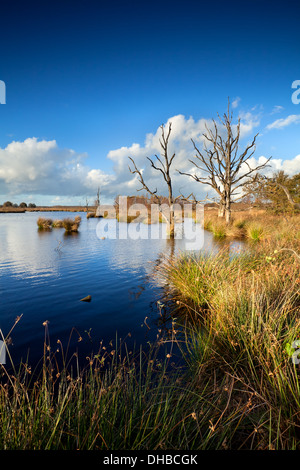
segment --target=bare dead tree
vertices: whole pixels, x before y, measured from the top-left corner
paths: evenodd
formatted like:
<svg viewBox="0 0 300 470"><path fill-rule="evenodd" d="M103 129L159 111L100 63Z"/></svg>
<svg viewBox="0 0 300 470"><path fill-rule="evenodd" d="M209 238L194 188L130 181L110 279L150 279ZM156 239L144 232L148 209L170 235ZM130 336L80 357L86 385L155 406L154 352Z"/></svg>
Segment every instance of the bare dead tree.
<svg viewBox="0 0 300 470"><path fill-rule="evenodd" d="M214 119L212 129L206 128L207 132L202 135L205 139L203 147L203 152L201 152L192 138L193 145L196 152L195 160L188 160L196 167L196 171L200 169L200 175L179 171L180 174L189 176L197 182L210 185L217 193L219 198L219 216L225 218L227 224L230 224L231 214L231 204L237 200L237 194L246 183L248 178L266 166L270 158L264 163L253 168L249 164L249 160L255 152L257 134L243 152L239 154L240 128L240 117L236 126L236 130L234 133L234 126L232 122L233 116L230 110L230 102L228 99L228 112L224 114L223 119L218 115L221 124L225 129L225 138L223 138Z"/></svg>
<svg viewBox="0 0 300 470"><path fill-rule="evenodd" d="M138 191L144 190L149 194L153 196L158 205L160 212L168 224L168 230L170 238L173 238L175 234L174 213L173 205L180 199L180 196L175 198L173 194L171 171L171 166L176 154L174 152L170 158L168 152L168 148L172 127L172 123L170 123L166 133L164 125L160 125L161 131L161 136L160 143L162 151L160 156L155 155L156 161L148 157L147 157L153 169L161 173L164 180L167 186L168 192L168 197L169 211L167 217L162 211L162 196L157 195L157 188L154 190L150 189L146 183L142 174L142 171L138 169L134 161L131 157L128 157L134 166L132 170L129 165L129 170L131 173L136 175L141 185Z"/></svg>

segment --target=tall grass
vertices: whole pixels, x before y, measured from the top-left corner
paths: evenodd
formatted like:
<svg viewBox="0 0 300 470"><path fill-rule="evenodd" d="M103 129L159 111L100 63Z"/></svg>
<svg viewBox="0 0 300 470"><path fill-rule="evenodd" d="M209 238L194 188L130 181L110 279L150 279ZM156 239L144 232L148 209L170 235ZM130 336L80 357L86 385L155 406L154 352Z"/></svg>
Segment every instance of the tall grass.
<svg viewBox="0 0 300 470"><path fill-rule="evenodd" d="M264 243L237 257L231 258L225 249L214 256L183 257L171 260L162 273L173 288L172 296L174 301L185 307L185 311L198 315L199 323L187 338L186 357L194 373L207 373L207 388L214 386L220 390L226 378L233 381L231 397L228 408L234 407L236 403L244 403L244 409L248 410L246 427L238 431L238 447L242 448L287 449L300 448L300 436L298 430L300 419L300 393L299 370L292 360L293 342L300 337L300 286L299 275L300 267L297 242L293 248L271 243ZM237 444L230 434L227 436L233 446ZM237 429L241 425L237 422Z"/></svg>
<svg viewBox="0 0 300 470"><path fill-rule="evenodd" d="M226 237L227 233L226 224L219 221L215 221L214 224L212 221L210 224L210 229L214 235L215 238L222 239Z"/></svg>
<svg viewBox="0 0 300 470"><path fill-rule="evenodd" d="M277 239L286 240L300 239L300 215L285 217L275 216L263 211L254 212L250 211L233 212L233 216L230 224L226 225L224 221L218 217L216 211L211 211L205 213L203 225L204 229L212 232L216 238L229 238L246 239L254 241L269 240L273 240Z"/></svg>
<svg viewBox="0 0 300 470"><path fill-rule="evenodd" d="M10 376L3 365L0 389L0 410L1 416L0 449L28 450L53 449L74 450L95 449L106 450L128 449L132 450L191 449L221 448L226 440L226 431L233 433L232 424L237 417L241 420L245 414L241 408L226 410L228 399L227 393L216 393L212 390L206 390L205 384L200 382L201 377L188 375L184 369L172 367L172 354L163 350L163 357L158 347L151 348L146 355L142 350L132 356L127 349L108 350L101 346L99 353L89 357L85 368L81 368L76 357L72 369L70 360L66 361L63 350L53 353L49 344L45 344L41 371L37 375L27 364L23 364ZM215 432L214 423L223 428L220 434ZM62 368L58 369L58 363L62 363ZM225 411L221 414L222 406Z"/></svg>

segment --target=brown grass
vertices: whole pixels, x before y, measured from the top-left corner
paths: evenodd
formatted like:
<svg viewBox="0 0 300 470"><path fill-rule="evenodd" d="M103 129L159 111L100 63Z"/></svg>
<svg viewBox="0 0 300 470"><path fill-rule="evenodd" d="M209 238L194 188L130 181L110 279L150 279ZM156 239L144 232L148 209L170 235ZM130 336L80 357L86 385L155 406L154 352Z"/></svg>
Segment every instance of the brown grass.
<svg viewBox="0 0 300 470"><path fill-rule="evenodd" d="M271 214L263 210L256 210L252 209L247 211L233 211L230 225L227 226L223 220L219 218L216 210L205 211L203 226L205 230L211 231L216 237L227 238L243 238L254 241L280 239L290 238L292 233L293 239L300 239L300 214L287 216Z"/></svg>
<svg viewBox="0 0 300 470"><path fill-rule="evenodd" d="M39 217L37 221L37 223L39 230L50 230L52 227L53 222L52 219L47 218Z"/></svg>
<svg viewBox="0 0 300 470"><path fill-rule="evenodd" d="M67 233L73 232L77 232L80 224L81 222L81 218L80 216L76 216L74 219L68 218L64 219L63 222L63 227Z"/></svg>
<svg viewBox="0 0 300 470"><path fill-rule="evenodd" d="M62 228L63 226L63 220L57 219L53 221L52 227L55 228Z"/></svg>

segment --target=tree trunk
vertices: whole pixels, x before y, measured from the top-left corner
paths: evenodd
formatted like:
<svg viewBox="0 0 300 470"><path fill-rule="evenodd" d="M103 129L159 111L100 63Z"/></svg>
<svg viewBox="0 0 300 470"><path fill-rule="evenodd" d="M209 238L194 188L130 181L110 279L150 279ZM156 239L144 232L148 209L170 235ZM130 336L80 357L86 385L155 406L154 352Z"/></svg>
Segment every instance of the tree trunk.
<svg viewBox="0 0 300 470"><path fill-rule="evenodd" d="M228 196L226 197L225 210L225 220L227 225L229 225L231 220L231 207L230 196Z"/></svg>
<svg viewBox="0 0 300 470"><path fill-rule="evenodd" d="M168 183L169 201L169 226L168 228L169 232L168 234L170 238L174 238L175 236L175 232L174 213L173 200L172 187L172 183L170 178L168 178L167 185Z"/></svg>
<svg viewBox="0 0 300 470"><path fill-rule="evenodd" d="M223 218L224 218L225 214L225 204L222 202L220 202L218 212L218 217Z"/></svg>
<svg viewBox="0 0 300 470"><path fill-rule="evenodd" d="M170 208L169 222L168 227L168 234L170 238L174 238L175 236L175 229L174 216L173 205L171 205Z"/></svg>
<svg viewBox="0 0 300 470"><path fill-rule="evenodd" d="M221 196L219 203L218 213L218 217L223 218L225 217L225 211L226 201L224 192Z"/></svg>

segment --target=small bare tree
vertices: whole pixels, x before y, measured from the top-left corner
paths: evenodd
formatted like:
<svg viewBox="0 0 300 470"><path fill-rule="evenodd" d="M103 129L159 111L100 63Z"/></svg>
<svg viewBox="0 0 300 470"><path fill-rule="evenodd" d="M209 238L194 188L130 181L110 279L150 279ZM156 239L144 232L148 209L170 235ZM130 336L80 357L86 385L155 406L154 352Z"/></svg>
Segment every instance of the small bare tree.
<svg viewBox="0 0 300 470"><path fill-rule="evenodd" d="M214 119L213 122L213 129L206 128L207 132L202 135L205 139L203 147L203 152L201 152L192 139L195 151L196 151L195 160L189 160L201 173L200 175L178 171L181 174L189 176L197 182L210 185L217 193L219 197L219 216L225 218L227 224L230 224L231 214L231 204L237 200L237 194L247 182L247 178L266 166L270 158L264 163L253 168L251 168L248 161L254 155L257 134L243 152L239 154L240 128L240 117L236 126L236 130L234 133L234 126L232 122L233 115L230 111L230 103L228 99L228 112L224 114L223 119L218 115L221 124L225 129L225 138L222 137L219 129Z"/></svg>
<svg viewBox="0 0 300 470"><path fill-rule="evenodd" d="M97 209L100 205L100 187L98 187L97 192L96 198L95 201L95 205Z"/></svg>
<svg viewBox="0 0 300 470"><path fill-rule="evenodd" d="M133 159L129 157L133 165L134 170L129 167L129 171L133 174L136 174L141 186L138 190L139 191L145 190L148 194L152 195L158 206L160 212L168 224L168 231L170 238L174 238L175 233L174 214L174 210L173 206L179 199L180 197L174 198L173 193L171 172L170 171L172 163L175 157L175 153L174 152L170 158L168 152L168 146L172 128L172 124L170 122L166 134L164 125L160 125L161 131L161 136L160 143L162 151L160 156L155 155L156 159L155 163L151 158L147 157L153 169L161 173L164 180L167 186L168 192L168 198L169 210L166 216L161 209L162 205L162 196L157 195L157 187L154 191L150 189L143 178L142 171L138 169Z"/></svg>

